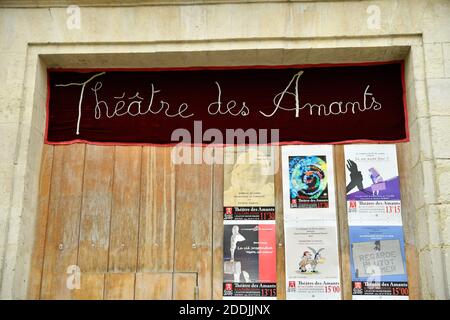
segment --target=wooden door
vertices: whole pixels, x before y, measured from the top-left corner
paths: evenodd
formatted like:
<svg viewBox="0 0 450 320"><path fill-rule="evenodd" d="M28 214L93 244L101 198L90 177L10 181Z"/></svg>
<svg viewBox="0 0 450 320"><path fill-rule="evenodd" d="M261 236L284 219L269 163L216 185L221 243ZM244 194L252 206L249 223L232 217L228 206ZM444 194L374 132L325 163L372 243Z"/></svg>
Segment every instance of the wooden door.
<svg viewBox="0 0 450 320"><path fill-rule="evenodd" d="M45 145L42 158L38 215L36 225L36 234L28 294L29 299L222 299L223 187L223 167L219 165L198 164L194 165L174 165L171 160L171 147L101 146L74 144L57 146ZM335 158L338 200L341 266L344 292L342 297L351 299L345 200L344 163L342 146L335 146ZM280 170L275 178L277 221L277 261L278 299L285 299L284 256L281 175ZM418 277L415 268L408 268L410 274L411 298L417 297L418 291L417 281ZM416 263L415 250L407 250L408 265ZM211 151L220 153L221 149Z"/></svg>

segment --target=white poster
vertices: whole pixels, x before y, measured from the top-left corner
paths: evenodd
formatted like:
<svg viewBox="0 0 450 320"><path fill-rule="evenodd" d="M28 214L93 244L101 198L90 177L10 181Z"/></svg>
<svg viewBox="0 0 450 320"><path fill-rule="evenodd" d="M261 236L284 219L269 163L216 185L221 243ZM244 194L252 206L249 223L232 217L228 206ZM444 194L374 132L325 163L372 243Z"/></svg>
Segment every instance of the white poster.
<svg viewBox="0 0 450 320"><path fill-rule="evenodd" d="M275 165L273 148L269 146L251 147L228 147L224 148L224 220L275 220L275 203L274 180Z"/></svg>
<svg viewBox="0 0 450 320"><path fill-rule="evenodd" d="M392 144L357 144L353 145L347 145L343 148L345 152L347 205L349 225L401 225L401 206L399 176L397 167L396 146Z"/></svg>

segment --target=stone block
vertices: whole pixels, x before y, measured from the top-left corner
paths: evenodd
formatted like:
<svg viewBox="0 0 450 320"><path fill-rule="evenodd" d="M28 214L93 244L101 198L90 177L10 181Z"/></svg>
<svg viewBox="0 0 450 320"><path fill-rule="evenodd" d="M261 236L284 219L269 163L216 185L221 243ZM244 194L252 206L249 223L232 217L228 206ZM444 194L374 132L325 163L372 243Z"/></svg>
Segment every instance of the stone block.
<svg viewBox="0 0 450 320"><path fill-rule="evenodd" d="M433 153L436 158L442 158L446 159L450 158L450 116L434 116L430 118L431 133L433 146Z"/></svg>
<svg viewBox="0 0 450 320"><path fill-rule="evenodd" d="M18 123L0 123L0 164L6 164L13 165L17 141Z"/></svg>
<svg viewBox="0 0 450 320"><path fill-rule="evenodd" d="M444 66L445 76L446 78L450 78L450 42L449 42L441 44L443 45L443 50ZM449 39L448 41L450 41L450 36Z"/></svg>
<svg viewBox="0 0 450 320"><path fill-rule="evenodd" d="M444 77L444 68L443 49L441 43L432 43L430 44L424 44L425 66L425 72L428 79L436 78L440 78Z"/></svg>
<svg viewBox="0 0 450 320"><path fill-rule="evenodd" d="M430 114L432 116L439 116L443 115L446 116L450 116L450 79L427 79L428 91L428 99Z"/></svg>
<svg viewBox="0 0 450 320"><path fill-rule="evenodd" d="M450 203L450 159L441 159L436 161L436 171L438 191L438 201L442 203Z"/></svg>

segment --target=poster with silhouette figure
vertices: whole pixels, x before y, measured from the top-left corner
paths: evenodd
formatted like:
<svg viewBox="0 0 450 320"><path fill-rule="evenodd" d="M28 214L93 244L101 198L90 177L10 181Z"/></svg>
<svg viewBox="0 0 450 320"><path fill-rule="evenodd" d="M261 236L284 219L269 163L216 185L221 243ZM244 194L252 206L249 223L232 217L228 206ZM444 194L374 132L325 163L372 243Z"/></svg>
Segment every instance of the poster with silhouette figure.
<svg viewBox="0 0 450 320"><path fill-rule="evenodd" d="M331 145L298 145L294 146L282 146L282 153L283 205L284 214L286 219L313 219L326 218L335 219L335 195L333 154Z"/></svg>
<svg viewBox="0 0 450 320"><path fill-rule="evenodd" d="M344 146L345 159L347 206L349 224L378 224L384 224L388 225L393 224L401 225L401 209L400 186L396 153L396 146L392 144L355 144Z"/></svg>
<svg viewBox="0 0 450 320"><path fill-rule="evenodd" d="M408 299L408 281L406 263L405 248L403 230L402 226L349 226L350 253L350 257L352 281L352 291L353 299Z"/></svg>
<svg viewBox="0 0 450 320"><path fill-rule="evenodd" d="M285 262L286 284L286 299L311 300L316 299L339 300L341 297L341 292L338 249L337 240L337 228L335 222L323 220L317 221L312 221L295 222L285 221Z"/></svg>
<svg viewBox="0 0 450 320"><path fill-rule="evenodd" d="M275 203L274 180L275 165L274 156L274 148L269 146L248 147L242 146L236 147L228 147L224 148L224 220L275 220Z"/></svg>
<svg viewBox="0 0 450 320"><path fill-rule="evenodd" d="M276 242L275 231L276 227L274 223L270 223L250 224L239 221L231 223L224 224L223 261L223 293L224 299L227 298L251 298L276 299L276 284L277 280L276 273Z"/></svg>

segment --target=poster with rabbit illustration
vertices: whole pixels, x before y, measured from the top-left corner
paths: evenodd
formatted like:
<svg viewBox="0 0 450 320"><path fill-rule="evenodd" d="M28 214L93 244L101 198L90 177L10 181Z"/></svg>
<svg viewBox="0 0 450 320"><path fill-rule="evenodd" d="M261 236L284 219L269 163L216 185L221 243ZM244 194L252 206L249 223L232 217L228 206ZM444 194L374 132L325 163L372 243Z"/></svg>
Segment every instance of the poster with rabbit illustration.
<svg viewBox="0 0 450 320"><path fill-rule="evenodd" d="M339 260L337 240L337 231L336 224L332 221L319 220L321 221L303 221L302 223L285 221L285 258L286 288L286 299L325 299L329 300L333 299L337 300L341 298L341 289L339 277Z"/></svg>
<svg viewBox="0 0 450 320"><path fill-rule="evenodd" d="M274 180L274 174L276 170L274 158L274 148L270 146L238 146L224 148L224 220L275 220L275 203Z"/></svg>
<svg viewBox="0 0 450 320"><path fill-rule="evenodd" d="M396 146L393 144L355 144L344 146L345 158L347 208L349 224L368 225L374 224L378 225L382 224L389 225L394 224L401 225L401 209L400 186L396 153Z"/></svg>
<svg viewBox="0 0 450 320"><path fill-rule="evenodd" d="M238 220L231 224L229 220L224 226L223 259L223 293L224 299L229 298L238 299L249 298L268 298L276 299L276 284L277 280L276 273L276 251L275 224L271 223L249 224Z"/></svg>

